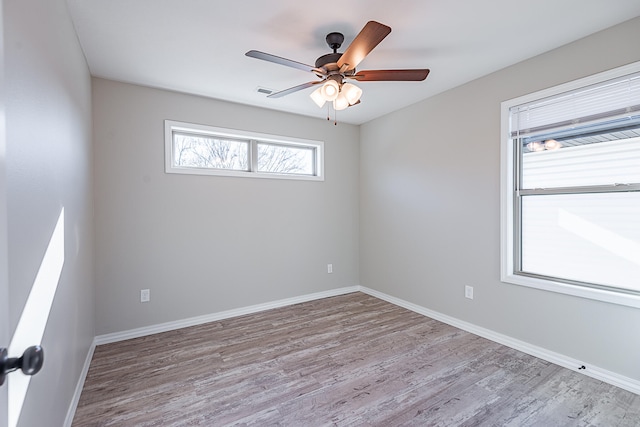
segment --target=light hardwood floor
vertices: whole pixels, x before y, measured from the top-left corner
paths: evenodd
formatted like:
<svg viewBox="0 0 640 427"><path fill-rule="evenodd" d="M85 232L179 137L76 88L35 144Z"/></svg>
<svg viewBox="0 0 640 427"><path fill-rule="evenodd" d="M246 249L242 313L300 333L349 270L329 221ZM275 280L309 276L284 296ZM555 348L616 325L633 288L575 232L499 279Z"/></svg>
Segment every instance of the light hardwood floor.
<svg viewBox="0 0 640 427"><path fill-rule="evenodd" d="M640 426L640 396L590 378L471 334L362 293L353 293L97 347L89 371L72 426L326 426L394 426L405 425L428 426Z"/></svg>

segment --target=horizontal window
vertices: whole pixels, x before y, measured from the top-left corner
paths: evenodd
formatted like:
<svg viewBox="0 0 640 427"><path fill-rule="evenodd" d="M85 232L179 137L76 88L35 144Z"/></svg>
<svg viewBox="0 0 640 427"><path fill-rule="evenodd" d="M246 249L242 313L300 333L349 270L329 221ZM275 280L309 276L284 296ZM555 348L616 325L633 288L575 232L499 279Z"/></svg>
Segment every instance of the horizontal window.
<svg viewBox="0 0 640 427"><path fill-rule="evenodd" d="M166 120L165 125L165 154L166 172L174 173L247 177L323 180L323 150L324 146L323 142L233 130Z"/></svg>

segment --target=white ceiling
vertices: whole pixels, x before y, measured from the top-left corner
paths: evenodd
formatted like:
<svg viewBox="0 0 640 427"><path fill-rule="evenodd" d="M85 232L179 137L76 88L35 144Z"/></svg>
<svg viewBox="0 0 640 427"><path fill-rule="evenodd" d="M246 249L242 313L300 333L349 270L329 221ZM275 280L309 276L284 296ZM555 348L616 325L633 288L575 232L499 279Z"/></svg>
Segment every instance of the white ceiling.
<svg viewBox="0 0 640 427"><path fill-rule="evenodd" d="M358 70L373 69L429 68L432 72L424 82L357 82L364 92L361 104L337 113L339 122L360 124L500 69L640 15L640 0L352 0L332 3L282 0L67 0L74 23L92 75L109 79L177 91L320 118L326 118L327 108L319 109L308 96L313 89L307 89L282 98L270 99L256 91L259 86L277 91L317 79L314 74L246 57L244 52L253 49L313 65L316 58L331 51L325 41L326 34L334 30L346 35L341 53L369 19L391 26L393 32L359 65Z"/></svg>

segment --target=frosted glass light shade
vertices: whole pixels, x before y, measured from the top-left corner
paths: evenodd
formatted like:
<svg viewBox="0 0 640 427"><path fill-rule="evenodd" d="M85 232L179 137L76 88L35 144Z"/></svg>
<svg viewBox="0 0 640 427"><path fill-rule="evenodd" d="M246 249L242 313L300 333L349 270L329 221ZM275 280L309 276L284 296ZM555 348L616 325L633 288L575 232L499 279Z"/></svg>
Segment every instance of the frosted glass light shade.
<svg viewBox="0 0 640 427"><path fill-rule="evenodd" d="M353 105L358 102L362 94L362 89L355 85L350 83L343 84L341 92L345 97L349 105Z"/></svg>
<svg viewBox="0 0 640 427"><path fill-rule="evenodd" d="M333 105L334 109L338 111L346 109L349 105L349 102L347 98L344 93L345 92L341 92L337 98L333 101Z"/></svg>
<svg viewBox="0 0 640 427"><path fill-rule="evenodd" d="M334 80L328 80L321 86L321 93L326 101L333 101L338 97L339 93L339 87L338 83Z"/></svg>
<svg viewBox="0 0 640 427"><path fill-rule="evenodd" d="M311 99L321 108L325 103L326 101L322 94L322 90L323 88L321 85L320 87L313 91L310 95Z"/></svg>

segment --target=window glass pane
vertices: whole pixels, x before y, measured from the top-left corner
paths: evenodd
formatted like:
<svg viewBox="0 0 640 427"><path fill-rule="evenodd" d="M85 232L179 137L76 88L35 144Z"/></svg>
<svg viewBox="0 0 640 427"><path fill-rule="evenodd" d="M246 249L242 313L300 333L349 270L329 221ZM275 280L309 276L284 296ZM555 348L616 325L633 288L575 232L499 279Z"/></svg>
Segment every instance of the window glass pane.
<svg viewBox="0 0 640 427"><path fill-rule="evenodd" d="M248 159L249 145L248 141L227 140L199 135L194 135L174 133L174 166L194 168L206 168L249 171L249 166Z"/></svg>
<svg viewBox="0 0 640 427"><path fill-rule="evenodd" d="M617 135L624 136L625 132L618 132L614 134L599 135L564 141L547 143L543 141L527 143L523 148L522 161L522 188L526 189L621 184L640 183L640 137L617 140L606 140L613 138ZM633 135L636 131L629 131Z"/></svg>
<svg viewBox="0 0 640 427"><path fill-rule="evenodd" d="M315 171L315 149L310 147L285 146L272 144L258 143L258 171L263 172L293 174L314 175Z"/></svg>
<svg viewBox="0 0 640 427"><path fill-rule="evenodd" d="M599 193L564 195L531 195L522 198L522 271L530 273L632 290L640 291L640 192L622 192L620 193Z"/></svg>

